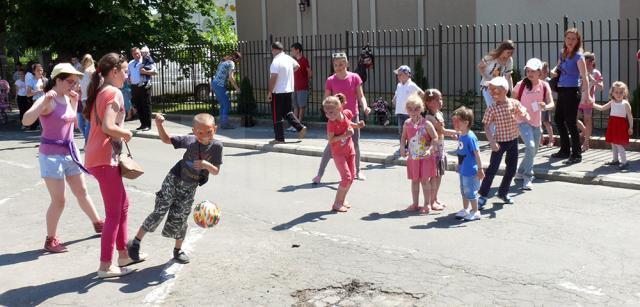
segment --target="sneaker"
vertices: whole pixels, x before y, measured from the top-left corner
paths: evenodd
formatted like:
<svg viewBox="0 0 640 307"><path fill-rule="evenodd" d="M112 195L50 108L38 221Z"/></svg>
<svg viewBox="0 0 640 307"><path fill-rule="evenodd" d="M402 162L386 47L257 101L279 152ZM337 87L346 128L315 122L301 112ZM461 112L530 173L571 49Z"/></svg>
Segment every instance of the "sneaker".
<svg viewBox="0 0 640 307"><path fill-rule="evenodd" d="M504 204L514 204L513 200L507 195L503 196L498 196L498 198L502 200Z"/></svg>
<svg viewBox="0 0 640 307"><path fill-rule="evenodd" d="M129 242L127 245L127 249L129 257L134 261L139 261L141 260L140 253L140 244L134 243L133 241L129 241Z"/></svg>
<svg viewBox="0 0 640 307"><path fill-rule="evenodd" d="M140 130L143 131L148 131L152 128L150 127L144 127Z"/></svg>
<svg viewBox="0 0 640 307"><path fill-rule="evenodd" d="M626 163L621 163L618 167L619 170L623 170L627 168L629 164L628 162L624 162Z"/></svg>
<svg viewBox="0 0 640 307"><path fill-rule="evenodd" d="M576 164L581 162L581 157L575 156L574 156L563 162L563 163L567 165Z"/></svg>
<svg viewBox="0 0 640 307"><path fill-rule="evenodd" d="M319 176L315 176L312 180L312 184L319 184L321 181L321 176L317 175Z"/></svg>
<svg viewBox="0 0 640 307"><path fill-rule="evenodd" d="M304 138L307 131L307 127L306 126L302 126L304 127L298 132L298 139L300 139L300 140Z"/></svg>
<svg viewBox="0 0 640 307"><path fill-rule="evenodd" d="M620 165L620 162L616 160L612 160L614 161L611 161L604 163L604 165L609 166L615 166Z"/></svg>
<svg viewBox="0 0 640 307"><path fill-rule="evenodd" d="M559 151L551 155L551 158L561 159L565 159L570 157L570 154Z"/></svg>
<svg viewBox="0 0 640 307"><path fill-rule="evenodd" d="M363 181L367 180L366 179L366 177L362 172L358 172L356 176L356 179Z"/></svg>
<svg viewBox="0 0 640 307"><path fill-rule="evenodd" d="M286 131L291 132L296 132L296 131L295 127L292 126L288 128L287 127Z"/></svg>
<svg viewBox="0 0 640 307"><path fill-rule="evenodd" d="M104 226L104 220L100 220L97 222L93 223L93 226L96 233L101 233Z"/></svg>
<svg viewBox="0 0 640 307"><path fill-rule="evenodd" d="M469 212L464 218L465 221L472 221L479 220L482 218L480 212L478 211L474 212Z"/></svg>
<svg viewBox="0 0 640 307"><path fill-rule="evenodd" d="M178 250L175 250L174 248L173 255L173 259L177 262L182 264L186 264L190 262L190 258L182 249Z"/></svg>
<svg viewBox="0 0 640 307"><path fill-rule="evenodd" d="M460 211L455 214L455 218L458 219L464 219L469 213L469 211L465 209L461 209Z"/></svg>
<svg viewBox="0 0 640 307"><path fill-rule="evenodd" d="M119 258L118 261L118 266L120 267L124 267L142 262L146 260L148 256L146 253L139 253L138 255L139 259L137 260L132 259L131 257L123 259Z"/></svg>
<svg viewBox="0 0 640 307"><path fill-rule="evenodd" d="M525 178L525 176L524 175L520 173L516 173L515 177L514 175L514 180L524 180Z"/></svg>
<svg viewBox="0 0 640 307"><path fill-rule="evenodd" d="M478 206L479 210L482 210L486 204L487 200L487 198L482 196L481 195L478 199Z"/></svg>
<svg viewBox="0 0 640 307"><path fill-rule="evenodd" d="M532 190L532 180L528 178L525 178L523 182L522 189L524 190L528 190L528 191Z"/></svg>
<svg viewBox="0 0 640 307"><path fill-rule="evenodd" d="M47 251L53 253L61 253L66 252L68 251L65 245L62 244L57 237L47 237L45 241L44 247L45 251Z"/></svg>

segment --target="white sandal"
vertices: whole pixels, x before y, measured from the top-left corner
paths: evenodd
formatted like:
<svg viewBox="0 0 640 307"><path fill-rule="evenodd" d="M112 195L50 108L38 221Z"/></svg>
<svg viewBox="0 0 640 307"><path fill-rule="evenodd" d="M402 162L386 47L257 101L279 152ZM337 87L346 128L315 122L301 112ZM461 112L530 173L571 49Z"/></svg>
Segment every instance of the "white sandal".
<svg viewBox="0 0 640 307"><path fill-rule="evenodd" d="M100 269L97 273L97 277L102 279L119 277L127 275L135 271L135 269L123 268L119 268L112 266L111 266L108 271L100 271Z"/></svg>

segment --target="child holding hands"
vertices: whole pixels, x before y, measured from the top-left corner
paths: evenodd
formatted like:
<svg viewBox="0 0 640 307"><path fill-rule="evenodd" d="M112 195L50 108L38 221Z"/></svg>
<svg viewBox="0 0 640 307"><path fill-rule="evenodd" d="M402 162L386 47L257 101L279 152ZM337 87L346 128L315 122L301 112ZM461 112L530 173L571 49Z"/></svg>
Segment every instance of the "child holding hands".
<svg viewBox="0 0 640 307"><path fill-rule="evenodd" d="M182 148L186 149L182 160L178 161L164 179L160 191L156 193L155 210L147 217L139 229L134 240L128 244L128 253L134 263L142 261L147 256L140 252L141 241L146 233L155 231L164 217L168 213L162 235L176 240L173 255L175 262L186 264L191 260L181 247L187 232L188 219L194 199L197 187L205 184L208 180L209 174L218 175L222 161L222 143L214 138L217 127L212 115L205 113L199 113L193 119L193 135L179 136L169 136L163 126L164 116L157 114L155 120L162 143L173 145L175 149Z"/></svg>
<svg viewBox="0 0 640 307"><path fill-rule="evenodd" d="M405 107L409 117L404 123L400 144L400 153L402 157L407 157L407 178L411 180L412 204L405 210L410 211L419 211L421 213L426 214L432 210L442 210L442 206L433 207L431 192L431 180L437 176L435 154L438 135L432 123L424 118L421 114L425 108L421 97L417 94L412 94L407 98ZM424 202L424 206L422 208L418 205L420 186L422 186Z"/></svg>
<svg viewBox="0 0 640 307"><path fill-rule="evenodd" d="M342 94L336 94L338 95L326 97L323 102L323 109L328 120L327 125L327 136L333 158L341 177L341 181L332 207L332 211L345 212L352 206L346 200L346 196L356 175L355 164L355 150L352 138L355 129L363 128L365 125L363 120L356 124L351 121L354 116L350 110L342 108L346 101L346 97Z"/></svg>
<svg viewBox="0 0 640 307"><path fill-rule="evenodd" d="M609 94L610 101L604 105L593 104L593 108L600 111L611 109L605 137L606 142L611 144L612 148L613 157L612 161L606 163L604 165L617 166L621 171L629 166L626 157L626 152L624 146L629 145L629 136L633 134L633 118L629 101L628 103L629 91L627 85L621 81L617 81L612 84Z"/></svg>

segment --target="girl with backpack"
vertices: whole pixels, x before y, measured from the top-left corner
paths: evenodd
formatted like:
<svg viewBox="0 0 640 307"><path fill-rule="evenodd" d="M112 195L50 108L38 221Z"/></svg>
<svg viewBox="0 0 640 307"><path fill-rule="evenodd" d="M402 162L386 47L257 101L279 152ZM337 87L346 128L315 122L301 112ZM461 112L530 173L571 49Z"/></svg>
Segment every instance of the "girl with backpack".
<svg viewBox="0 0 640 307"><path fill-rule="evenodd" d="M515 176L515 180L523 180L522 190L532 190L531 183L534 179L533 172L533 166L534 158L538 151L541 137L542 115L542 111L548 111L554 107L554 102L548 82L541 79L543 63L538 58L533 58L527 61L525 68L526 77L515 85L514 90L516 94L516 98L527 111L529 115L529 119L517 118L518 128L525 145L525 155L522 160Z"/></svg>

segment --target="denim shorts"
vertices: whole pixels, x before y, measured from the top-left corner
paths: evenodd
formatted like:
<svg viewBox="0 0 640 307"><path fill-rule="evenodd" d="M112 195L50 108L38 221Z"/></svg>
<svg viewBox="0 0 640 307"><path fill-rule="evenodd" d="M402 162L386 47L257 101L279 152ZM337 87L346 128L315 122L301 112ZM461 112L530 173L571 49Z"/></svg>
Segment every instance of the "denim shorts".
<svg viewBox="0 0 640 307"><path fill-rule="evenodd" d="M478 192L480 187L480 181L477 176L466 176L460 175L460 190L463 198L469 200L476 200L479 196Z"/></svg>
<svg viewBox="0 0 640 307"><path fill-rule="evenodd" d="M73 161L71 155L49 155L39 154L39 161L41 177L45 178L58 179L64 179L65 175L66 177L78 175L82 173L82 171L78 165Z"/></svg>

